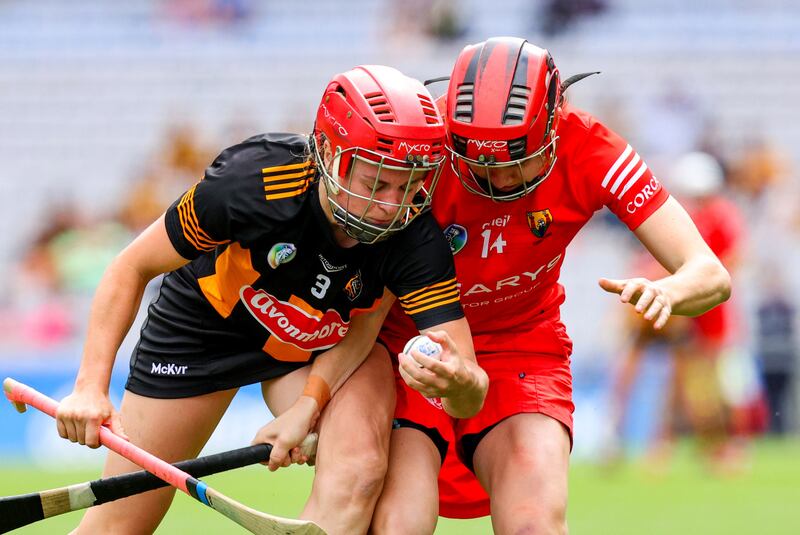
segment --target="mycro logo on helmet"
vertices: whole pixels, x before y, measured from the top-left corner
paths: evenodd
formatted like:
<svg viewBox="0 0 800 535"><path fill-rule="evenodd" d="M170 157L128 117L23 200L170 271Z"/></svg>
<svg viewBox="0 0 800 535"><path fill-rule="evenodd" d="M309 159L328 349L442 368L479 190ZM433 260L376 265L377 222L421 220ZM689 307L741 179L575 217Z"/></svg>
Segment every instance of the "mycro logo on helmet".
<svg viewBox="0 0 800 535"><path fill-rule="evenodd" d="M431 148L430 144L421 143L417 144L411 144L405 141L399 142L398 149L400 150L404 150L408 153L415 152L430 152Z"/></svg>
<svg viewBox="0 0 800 535"><path fill-rule="evenodd" d="M321 108L326 119L334 128L340 136L344 137L348 137L348 132L332 113L330 113L325 104L321 104Z"/></svg>
<svg viewBox="0 0 800 535"><path fill-rule="evenodd" d="M495 152L507 150L508 146L508 141L477 140L473 139L469 139L467 142L468 145L475 145L479 151L483 150L487 150L491 152Z"/></svg>
<svg viewBox="0 0 800 535"><path fill-rule="evenodd" d="M631 214L635 213L637 209L643 206L647 200L654 196L661 188L661 184L655 176L653 176L648 184L645 185L636 195L633 200L627 203L626 207L626 211Z"/></svg>

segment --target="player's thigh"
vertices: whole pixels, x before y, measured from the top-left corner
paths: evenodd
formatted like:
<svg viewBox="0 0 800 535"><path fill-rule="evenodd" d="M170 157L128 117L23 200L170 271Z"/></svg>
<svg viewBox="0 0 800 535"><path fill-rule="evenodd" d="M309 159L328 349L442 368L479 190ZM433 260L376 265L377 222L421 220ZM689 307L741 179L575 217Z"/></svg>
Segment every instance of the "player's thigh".
<svg viewBox="0 0 800 535"><path fill-rule="evenodd" d="M561 422L541 413L522 413L507 418L494 427L478 444L474 456L475 473L491 497L493 515L511 514L522 509L540 508L549 514L561 514L566 511L570 439L567 429Z"/></svg>
<svg viewBox="0 0 800 535"><path fill-rule="evenodd" d="M126 433L132 443L168 462L173 462L197 456L214 430L237 390L233 389L189 398L171 399L156 399L125 392L120 410L121 419ZM89 509L81 523L79 533L151 533L158 524L168 508L174 494L174 489L167 488L149 492ZM110 451L103 472L104 477L140 470L139 466Z"/></svg>
<svg viewBox="0 0 800 535"><path fill-rule="evenodd" d="M391 437L388 469L382 493L376 507L371 533L380 534L415 534L433 533L438 517L438 476L441 465L441 454L430 438L420 430L408 427L400 427L392 431Z"/></svg>
<svg viewBox="0 0 800 535"><path fill-rule="evenodd" d="M280 377L262 382L262 395L265 402L273 415L278 416L290 408L301 394L304 388L312 366L308 365L298 369Z"/></svg>
<svg viewBox="0 0 800 535"><path fill-rule="evenodd" d="M388 461L389 438L395 403L394 378L388 353L382 345L375 345L367 358L335 394L321 415L319 426L319 442L316 461L317 477L323 477L328 472L346 468L350 459L360 463L368 463L364 467L384 470Z"/></svg>

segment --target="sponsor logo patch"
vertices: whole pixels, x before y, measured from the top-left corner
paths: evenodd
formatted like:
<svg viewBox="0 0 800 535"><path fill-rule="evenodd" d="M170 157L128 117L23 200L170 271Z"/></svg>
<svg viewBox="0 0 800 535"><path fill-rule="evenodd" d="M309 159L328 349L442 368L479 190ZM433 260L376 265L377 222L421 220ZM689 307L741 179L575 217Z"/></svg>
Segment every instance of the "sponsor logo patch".
<svg viewBox="0 0 800 535"><path fill-rule="evenodd" d="M448 242L453 255L457 254L466 245L468 234L466 228L457 224L450 224L443 232Z"/></svg>
<svg viewBox="0 0 800 535"><path fill-rule="evenodd" d="M281 341L307 351L312 351L330 348L343 339L349 328L349 323L342 318L338 311L331 309L317 315L312 315L290 303L282 301L263 290L256 290L249 286L243 286L240 290L240 298L246 308L255 319L274 336Z"/></svg>
<svg viewBox="0 0 800 535"><path fill-rule="evenodd" d="M276 243L269 251L267 260L271 268L276 269L279 265L287 263L294 259L297 250L294 244L286 243Z"/></svg>
<svg viewBox="0 0 800 535"><path fill-rule="evenodd" d="M325 271L329 273L342 271L347 267L347 263L341 266L336 266L332 264L320 254L319 258Z"/></svg>
<svg viewBox="0 0 800 535"><path fill-rule="evenodd" d="M185 375L187 371L188 367L187 365L177 365L173 363L159 363L153 362L151 368L151 375Z"/></svg>

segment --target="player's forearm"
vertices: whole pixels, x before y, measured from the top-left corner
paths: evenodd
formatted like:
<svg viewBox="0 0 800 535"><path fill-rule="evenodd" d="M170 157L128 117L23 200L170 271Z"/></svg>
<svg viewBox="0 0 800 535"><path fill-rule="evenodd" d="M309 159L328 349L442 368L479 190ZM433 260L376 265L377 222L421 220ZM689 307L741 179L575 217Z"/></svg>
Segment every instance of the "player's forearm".
<svg viewBox="0 0 800 535"><path fill-rule="evenodd" d="M672 275L658 281L671 297L672 313L677 315L690 316L698 316L730 298L731 288L731 279L727 271L715 257L707 255L702 255L695 259L690 260Z"/></svg>
<svg viewBox="0 0 800 535"><path fill-rule="evenodd" d="M112 369L119 348L135 318L147 281L140 273L116 258L106 270L97 289L92 303L81 365L75 383L76 389L97 389L107 393Z"/></svg>
<svg viewBox="0 0 800 535"><path fill-rule="evenodd" d="M311 367L310 375L320 376L329 386L331 396L336 392L365 360L375 341L376 332L372 337L355 335L350 338L350 334L338 344L329 350L317 357Z"/></svg>
<svg viewBox="0 0 800 535"><path fill-rule="evenodd" d="M445 411L451 416L455 418L468 418L476 415L482 408L488 390L489 382L487 374L476 362L468 361L465 366L464 375L459 381L459 386L453 390L452 394L442 398L442 404Z"/></svg>
<svg viewBox="0 0 800 535"><path fill-rule="evenodd" d="M311 366L310 375L315 375L324 380L329 387L331 396L338 390L366 359L375 343L381 326L394 300L393 296L387 291L384 295L378 308L371 312L358 315L352 318L351 327L345 337L337 345L318 356Z"/></svg>

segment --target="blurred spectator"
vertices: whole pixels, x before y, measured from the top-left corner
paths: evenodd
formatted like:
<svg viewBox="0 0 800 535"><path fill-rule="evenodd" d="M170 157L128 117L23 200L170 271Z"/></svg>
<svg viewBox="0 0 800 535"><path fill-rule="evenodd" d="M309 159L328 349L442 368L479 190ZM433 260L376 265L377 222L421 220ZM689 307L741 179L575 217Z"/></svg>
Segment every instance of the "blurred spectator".
<svg viewBox="0 0 800 535"><path fill-rule="evenodd" d="M430 13L428 31L431 36L441 41L454 41L464 36L467 31L467 25L463 5L455 0L433 0L430 9Z"/></svg>
<svg viewBox="0 0 800 535"><path fill-rule="evenodd" d="M47 245L50 254L54 264L61 291L67 293L82 294L90 298L107 267L116 255L131 239L130 232L120 223L110 220L86 222L65 230L53 238Z"/></svg>
<svg viewBox="0 0 800 535"><path fill-rule="evenodd" d="M638 320L633 326L633 343L622 365L613 394L617 428L621 429L627 401L641 358L649 346L660 344L667 345L673 358L673 372L668 389L666 408L661 432L653 452L660 463L671 450L681 414L696 436L701 453L712 469L726 472L738 469L744 453L743 441L735 439L734 435L744 435L751 420L744 418L759 399L753 397L754 374L746 366L748 357L737 349L741 347L741 320L737 313L735 302L729 301L695 318L671 318L667 328L658 333ZM741 256L744 221L737 207L722 194L724 179L722 168L714 158L705 153L693 152L678 159L666 183L671 192L680 200L692 217L701 235L736 280L735 272ZM648 270L636 269L656 278L667 274L656 272L662 268L652 262ZM736 384L723 380L732 376L739 380Z"/></svg>
<svg viewBox="0 0 800 535"><path fill-rule="evenodd" d="M390 4L391 13L386 19L389 23L388 28L381 33L380 41L387 45L386 51L390 53L400 53L407 57L410 54L420 54L425 48L437 43L446 43L457 40L467 34L469 27L469 7L455 0L392 0Z"/></svg>
<svg viewBox="0 0 800 535"><path fill-rule="evenodd" d="M707 111L696 96L689 92L682 81L673 79L665 81L661 93L651 95L644 104L639 125L640 145L644 147L642 151L648 153L648 161L658 176L667 176L677 158L699 147L705 138L710 125Z"/></svg>
<svg viewBox="0 0 800 535"><path fill-rule="evenodd" d="M168 129L164 142L160 144L162 149L135 179L118 212L118 220L134 233L139 233L165 210L173 200L179 196L202 176L204 168L211 161L212 153L200 140L196 130L188 124L175 124Z"/></svg>
<svg viewBox="0 0 800 535"><path fill-rule="evenodd" d="M733 165L731 171L731 184L733 188L752 199L757 198L783 183L788 176L789 166L787 159L778 149L763 139L756 139L746 143L742 156Z"/></svg>
<svg viewBox="0 0 800 535"><path fill-rule="evenodd" d="M579 19L598 15L606 11L608 7L606 0L550 0L542 10L536 12L536 28L546 36L551 38L569 30Z"/></svg>
<svg viewBox="0 0 800 535"><path fill-rule="evenodd" d="M4 328L0 330L0 341L4 346L17 345L41 348L60 344L74 335L76 330L68 301L62 294L64 286L60 276L58 263L51 249L52 241L79 224L80 216L77 208L70 204L60 204L45 211L44 225L33 239L17 264L12 267L10 275L13 281L9 286L9 296L2 304L0 315Z"/></svg>
<svg viewBox="0 0 800 535"><path fill-rule="evenodd" d="M195 27L204 26L231 26L248 20L252 16L254 3L250 0L162 0L162 12L165 19L179 24L183 26Z"/></svg>
<svg viewBox="0 0 800 535"><path fill-rule="evenodd" d="M788 290L777 272L771 271L766 276L761 292L761 301L758 306L757 313L756 348L760 362L769 408L770 418L769 429L772 433L782 435L788 431L788 415L793 397L792 388L797 365L797 356L798 348L795 330L796 306L788 296Z"/></svg>
<svg viewBox="0 0 800 535"><path fill-rule="evenodd" d="M166 169L164 171L176 176L181 179L191 179L193 184L200 176L213 153L202 143L196 128L186 123L176 123L169 127L166 134L166 138L162 144L163 150L161 154L157 156L157 162L161 163Z"/></svg>

